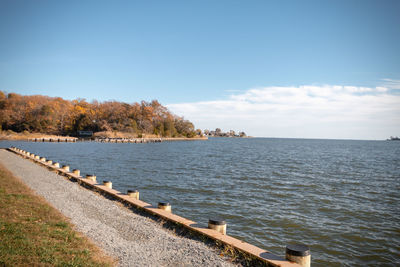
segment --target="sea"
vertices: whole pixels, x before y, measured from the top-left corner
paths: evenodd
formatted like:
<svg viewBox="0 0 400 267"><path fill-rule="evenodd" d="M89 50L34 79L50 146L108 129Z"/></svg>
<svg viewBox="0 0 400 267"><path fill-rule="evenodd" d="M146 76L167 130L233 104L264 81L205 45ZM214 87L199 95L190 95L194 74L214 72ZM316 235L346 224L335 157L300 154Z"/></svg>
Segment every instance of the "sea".
<svg viewBox="0 0 400 267"><path fill-rule="evenodd" d="M83 142L71 143L40 143L20 141L0 141L0 147L14 146L81 170L81 175L95 174L98 181L111 180L114 188L122 192L132 189L140 190L140 199L154 205L161 201L170 202L174 213L197 222L201 226L206 227L209 219L215 217L227 220L227 234L267 250L284 258L286 244L303 243L310 247L313 266L400 266L400 141L373 141L263 138L211 138L206 141L179 141L143 144Z"/></svg>

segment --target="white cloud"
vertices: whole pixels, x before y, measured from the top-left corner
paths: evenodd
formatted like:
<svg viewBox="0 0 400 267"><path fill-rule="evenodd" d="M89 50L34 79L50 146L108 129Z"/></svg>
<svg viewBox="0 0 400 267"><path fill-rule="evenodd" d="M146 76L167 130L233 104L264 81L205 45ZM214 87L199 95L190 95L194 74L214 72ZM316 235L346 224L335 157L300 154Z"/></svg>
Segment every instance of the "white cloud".
<svg viewBox="0 0 400 267"><path fill-rule="evenodd" d="M383 86L389 89L393 89L400 90L400 80L391 79L385 78L387 79L383 79L384 83L384 85Z"/></svg>
<svg viewBox="0 0 400 267"><path fill-rule="evenodd" d="M197 127L203 129L212 129L219 127L226 131L232 129L237 131L242 130L253 136L283 137L322 138L384 139L392 135L400 135L400 95L390 94L388 87L383 86L374 88L351 86L327 86L269 87L249 89L243 93L233 94L226 99L222 100L166 105L170 110L194 122Z"/></svg>

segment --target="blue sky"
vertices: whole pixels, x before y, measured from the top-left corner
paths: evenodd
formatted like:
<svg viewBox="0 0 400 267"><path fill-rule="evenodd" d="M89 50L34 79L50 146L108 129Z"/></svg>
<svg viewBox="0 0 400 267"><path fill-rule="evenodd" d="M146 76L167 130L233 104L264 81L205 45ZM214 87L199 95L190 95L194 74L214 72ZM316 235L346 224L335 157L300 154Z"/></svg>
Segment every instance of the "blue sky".
<svg viewBox="0 0 400 267"><path fill-rule="evenodd" d="M157 99L176 113L190 119L200 128L216 128L244 130L255 136L378 139L400 134L399 92L400 88L400 1L167 1L0 1L0 90L25 94L40 94L63 97L68 99L83 98L103 101L113 99L126 102ZM268 98L260 112L253 111L256 105L244 96L251 96L256 89L271 96L270 91L276 96L284 91L289 100L286 104L275 98ZM280 109L270 109L277 102L299 115L308 114L310 108L317 111L301 124L290 127L296 120ZM350 124L339 117L332 120L316 116L326 105L346 117L354 116ZM328 97L310 93L310 86L322 92L331 87L329 97L336 99L315 107L312 97ZM298 91L306 92L308 98L298 105ZM336 97L343 93L355 98L350 103ZM359 105L361 110L357 117L351 108ZM232 118L232 114L244 117L243 121ZM367 109L378 101L381 105L372 109ZM341 94L334 86L342 86ZM281 122L287 126L273 127ZM272 119L271 111L276 118Z"/></svg>

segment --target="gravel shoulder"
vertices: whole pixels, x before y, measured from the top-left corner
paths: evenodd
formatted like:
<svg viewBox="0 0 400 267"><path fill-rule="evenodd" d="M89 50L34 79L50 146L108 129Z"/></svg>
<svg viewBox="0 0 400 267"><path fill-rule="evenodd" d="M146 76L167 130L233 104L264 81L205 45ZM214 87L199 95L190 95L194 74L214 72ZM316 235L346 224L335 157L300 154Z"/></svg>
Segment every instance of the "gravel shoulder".
<svg viewBox="0 0 400 267"><path fill-rule="evenodd" d="M172 231L167 230L158 223L148 218L136 214L118 204L65 179L61 176L5 150L0 150L0 162L38 194L42 196L53 206L70 219L78 231L86 235L108 254L118 259L119 266L237 266L218 255L218 251L200 242L175 235Z"/></svg>

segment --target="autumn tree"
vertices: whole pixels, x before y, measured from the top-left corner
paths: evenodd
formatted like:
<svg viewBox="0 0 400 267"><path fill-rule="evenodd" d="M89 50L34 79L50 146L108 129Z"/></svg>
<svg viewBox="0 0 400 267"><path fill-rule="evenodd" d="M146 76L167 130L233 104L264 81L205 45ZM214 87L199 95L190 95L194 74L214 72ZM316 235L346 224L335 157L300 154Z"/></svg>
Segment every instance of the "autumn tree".
<svg viewBox="0 0 400 267"><path fill-rule="evenodd" d="M74 135L78 131L82 130L101 131L117 131L133 133L138 135L147 134L153 134L159 136L170 137L185 136L190 137L195 136L194 125L190 122L173 114L156 100L149 102L144 101L130 104L121 102L113 101L100 102L96 101L88 102L84 99L78 99L70 101L58 97L54 98L40 95L24 96L13 93L6 94L0 90L0 129L7 130L12 130L18 132L25 131L58 134L67 134Z"/></svg>

